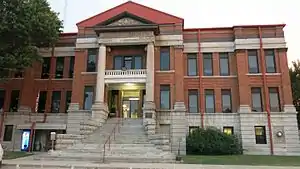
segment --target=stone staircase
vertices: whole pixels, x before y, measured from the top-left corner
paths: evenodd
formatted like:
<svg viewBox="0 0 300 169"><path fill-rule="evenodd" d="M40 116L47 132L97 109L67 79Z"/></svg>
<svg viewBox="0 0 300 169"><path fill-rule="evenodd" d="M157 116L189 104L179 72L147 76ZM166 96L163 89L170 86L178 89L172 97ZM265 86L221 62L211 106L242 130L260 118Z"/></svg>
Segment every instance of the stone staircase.
<svg viewBox="0 0 300 169"><path fill-rule="evenodd" d="M55 160L60 161L64 160L79 161L100 162L117 162L140 163L174 163L176 156L168 151L164 151L153 144L149 141L142 124L142 119L123 119L123 125L120 125L120 129L116 128L115 138L114 140L114 135L111 135L112 139L111 140L110 149L108 144L106 144L105 159L103 160L104 148L104 144L113 129L118 121L118 119L108 119L106 123L87 138L83 139L81 143L77 143L71 146L64 150L55 151L50 153L33 157L34 159L43 160Z"/></svg>

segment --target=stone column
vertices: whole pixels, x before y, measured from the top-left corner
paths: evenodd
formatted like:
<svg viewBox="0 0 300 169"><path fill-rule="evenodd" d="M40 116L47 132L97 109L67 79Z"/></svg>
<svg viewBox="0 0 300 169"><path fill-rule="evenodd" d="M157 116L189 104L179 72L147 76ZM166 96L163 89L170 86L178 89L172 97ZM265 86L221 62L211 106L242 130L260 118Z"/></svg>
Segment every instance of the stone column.
<svg viewBox="0 0 300 169"><path fill-rule="evenodd" d="M102 44L101 44L99 48L97 66L97 76L96 93L95 102L92 108L92 118L102 123L107 119L108 114L107 105L104 100L105 85L104 78L105 74L106 56L106 46Z"/></svg>
<svg viewBox="0 0 300 169"><path fill-rule="evenodd" d="M147 46L147 71L146 88L146 99L145 97L146 102L154 102L154 45L153 43L149 43Z"/></svg>
<svg viewBox="0 0 300 169"><path fill-rule="evenodd" d="M146 131L150 134L150 133L153 134L155 133L155 127L156 123L155 118L156 120L155 113L154 93L154 49L154 45L152 42L147 45L147 71L146 88L146 92L144 109L143 114L143 123L146 127ZM149 133L148 131L149 129Z"/></svg>

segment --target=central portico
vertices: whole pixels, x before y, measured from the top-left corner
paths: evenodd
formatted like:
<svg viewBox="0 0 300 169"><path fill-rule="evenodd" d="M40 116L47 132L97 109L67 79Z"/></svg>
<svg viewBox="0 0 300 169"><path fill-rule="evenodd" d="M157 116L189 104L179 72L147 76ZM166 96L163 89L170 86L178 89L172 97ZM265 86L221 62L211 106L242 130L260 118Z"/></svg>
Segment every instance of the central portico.
<svg viewBox="0 0 300 169"><path fill-rule="evenodd" d="M96 93L95 102L92 108L93 119L94 118L102 122L107 118L109 113L111 113L109 116L123 117L128 118L134 118L143 117L142 112L142 105L154 109L154 51L155 35L158 31L158 26L146 21L139 19L133 19L134 17L126 13L124 13L115 18L105 22L93 28L97 35L98 36L97 41L99 45L99 50L98 54L97 67ZM113 67L107 65L107 61L112 61ZM138 111L132 110L137 109Z"/></svg>
<svg viewBox="0 0 300 169"><path fill-rule="evenodd" d="M89 121L99 126L103 126L107 118L113 117L122 118L143 119L143 126L149 138L162 139L157 136L160 126L158 115L167 112L173 116L166 125L161 127L177 135L170 136L172 151L177 152L179 141L185 137L187 129L184 100L184 90L177 90L175 95L171 95L171 90L179 89L183 89L183 73L182 68L179 63L183 63L183 36L182 32L183 24L183 19L161 12L151 9L129 1L129 2L83 21L77 24L78 28L78 33L76 41L76 49L75 53L76 59L75 66L80 68L81 62L87 62L81 70L77 68L74 74L72 100L69 110L67 134L81 134L81 124L78 124L78 119L89 119L84 121ZM182 153L185 153L185 146L180 146ZM160 86L165 84L166 88L163 92ZM143 14L142 10L148 10ZM83 126L87 122L82 122ZM84 85L84 91L81 89Z"/></svg>

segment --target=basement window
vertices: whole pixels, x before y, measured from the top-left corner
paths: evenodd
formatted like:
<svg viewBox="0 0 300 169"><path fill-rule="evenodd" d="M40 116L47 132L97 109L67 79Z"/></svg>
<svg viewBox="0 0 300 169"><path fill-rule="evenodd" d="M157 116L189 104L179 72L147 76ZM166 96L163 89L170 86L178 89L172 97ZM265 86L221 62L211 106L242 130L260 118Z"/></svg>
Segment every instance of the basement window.
<svg viewBox="0 0 300 169"><path fill-rule="evenodd" d="M233 135L234 133L234 128L231 126L224 126L223 129L223 133L227 134L228 135Z"/></svg>
<svg viewBox="0 0 300 169"><path fill-rule="evenodd" d="M267 144L266 135L266 131L265 126L257 126L253 127L255 128L255 134L256 144Z"/></svg>
<svg viewBox="0 0 300 169"><path fill-rule="evenodd" d="M5 125L5 128L3 141L12 141L13 129L13 125Z"/></svg>

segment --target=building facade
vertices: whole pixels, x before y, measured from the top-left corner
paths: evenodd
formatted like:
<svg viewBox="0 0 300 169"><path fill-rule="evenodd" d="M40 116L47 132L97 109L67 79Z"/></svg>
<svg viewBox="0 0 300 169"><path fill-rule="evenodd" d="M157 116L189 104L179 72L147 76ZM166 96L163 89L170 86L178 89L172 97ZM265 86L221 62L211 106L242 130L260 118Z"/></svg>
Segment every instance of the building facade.
<svg viewBox="0 0 300 169"><path fill-rule="evenodd" d="M58 139L74 139L74 135L88 134L105 122L107 118L117 117L122 118L143 118L147 135L163 134L170 140L174 151L180 142L184 144L187 133L194 128L214 126L229 134L237 134L241 140L246 154L297 155L300 151L296 113L292 100L287 57L287 49L283 29L285 25L255 25L214 28L204 28L188 29L184 28L184 19L129 1L125 3L78 23L78 33L63 33L55 47L40 49L44 63L35 63L23 72L11 74L12 78L0 85L0 105L3 109L1 120L3 145L6 149L44 151L49 149L49 132L54 131L59 132ZM185 152L183 145L181 152Z"/></svg>

